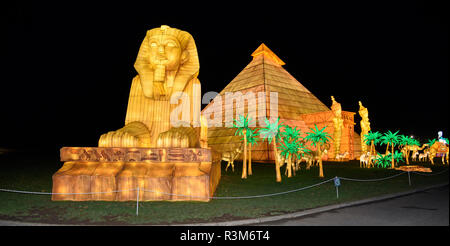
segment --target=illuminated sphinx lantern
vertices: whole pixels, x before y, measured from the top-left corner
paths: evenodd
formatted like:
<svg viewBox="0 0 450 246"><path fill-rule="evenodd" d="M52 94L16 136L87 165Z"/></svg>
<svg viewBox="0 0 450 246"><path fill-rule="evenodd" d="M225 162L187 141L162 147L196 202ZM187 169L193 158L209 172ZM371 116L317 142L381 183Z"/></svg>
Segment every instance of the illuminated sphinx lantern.
<svg viewBox="0 0 450 246"><path fill-rule="evenodd" d="M99 147L197 147L199 140L192 127L200 126L200 83L197 77L199 70L199 61L194 40L190 34L184 31L166 26L159 27L148 31L146 37L142 43L134 66L138 74L132 82L127 111L124 127L116 131L112 131L102 135L99 140Z"/></svg>
<svg viewBox="0 0 450 246"><path fill-rule="evenodd" d="M200 117L200 98L201 94L200 83L198 79L199 63L196 46L193 37L187 32L164 25L148 31L140 47L134 67L138 73L132 81L124 127L101 135L97 147L62 147L60 160L65 162L62 168L53 175L53 193L52 200L99 200L118 201L137 200L143 201L164 200L192 200L209 201L220 179L220 156L207 147L207 126L205 118Z"/></svg>

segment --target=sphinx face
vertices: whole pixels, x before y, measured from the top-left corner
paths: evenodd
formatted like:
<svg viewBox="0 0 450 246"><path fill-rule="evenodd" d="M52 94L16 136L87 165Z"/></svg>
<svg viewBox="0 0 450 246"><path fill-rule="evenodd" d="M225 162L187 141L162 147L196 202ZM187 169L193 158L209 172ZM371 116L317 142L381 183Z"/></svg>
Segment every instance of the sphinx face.
<svg viewBox="0 0 450 246"><path fill-rule="evenodd" d="M178 90L182 90L190 78L198 72L198 59L196 56L196 48L192 38L189 34L180 30L163 25L159 28L148 30L144 40L142 43L134 66L139 75L140 83L144 96L150 99L163 100L170 98L172 94ZM194 56L189 55L192 51Z"/></svg>
<svg viewBox="0 0 450 246"><path fill-rule="evenodd" d="M181 63L181 58L182 50L179 41L174 37L167 35L154 35L149 39L150 55L150 63L153 69L157 70L159 69L163 69L166 71L177 71Z"/></svg>

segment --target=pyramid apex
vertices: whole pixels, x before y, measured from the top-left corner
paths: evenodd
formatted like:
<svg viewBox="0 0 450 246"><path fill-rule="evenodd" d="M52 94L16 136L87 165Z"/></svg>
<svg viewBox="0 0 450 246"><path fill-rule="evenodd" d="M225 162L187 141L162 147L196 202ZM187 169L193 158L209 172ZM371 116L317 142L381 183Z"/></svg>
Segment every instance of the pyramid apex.
<svg viewBox="0 0 450 246"><path fill-rule="evenodd" d="M266 55L264 56L268 57L275 62L281 66L286 64L274 53L263 43L250 55L254 58L253 59L261 55Z"/></svg>

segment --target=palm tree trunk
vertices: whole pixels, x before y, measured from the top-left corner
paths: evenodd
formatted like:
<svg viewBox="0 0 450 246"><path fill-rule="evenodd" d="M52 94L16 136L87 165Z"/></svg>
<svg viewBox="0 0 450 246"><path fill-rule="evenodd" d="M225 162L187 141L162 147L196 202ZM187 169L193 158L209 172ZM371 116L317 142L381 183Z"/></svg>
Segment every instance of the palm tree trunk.
<svg viewBox="0 0 450 246"><path fill-rule="evenodd" d="M392 156L391 167L392 169L395 168L394 159L394 144L391 144L391 152L392 150L391 155Z"/></svg>
<svg viewBox="0 0 450 246"><path fill-rule="evenodd" d="M297 163L298 158L297 155L294 159L293 157L292 164L293 173L294 177L296 174L297 169L298 171L297 167L296 163Z"/></svg>
<svg viewBox="0 0 450 246"><path fill-rule="evenodd" d="M409 152L410 152L408 147L407 146L406 157L406 164L409 165Z"/></svg>
<svg viewBox="0 0 450 246"><path fill-rule="evenodd" d="M370 167L372 163L372 159L371 157L373 154L374 141L372 139L370 147L370 152L369 161L367 167Z"/></svg>
<svg viewBox="0 0 450 246"><path fill-rule="evenodd" d="M278 160L277 148L275 139L273 139L273 144L275 160L276 177L276 182L281 182L282 178L281 180L280 166Z"/></svg>
<svg viewBox="0 0 450 246"><path fill-rule="evenodd" d="M248 175L252 175L252 153L251 148L252 150L252 146L253 145L249 144L249 155L248 170Z"/></svg>
<svg viewBox="0 0 450 246"><path fill-rule="evenodd" d="M288 174L288 178L292 177L292 155L290 154L289 153L287 166Z"/></svg>
<svg viewBox="0 0 450 246"><path fill-rule="evenodd" d="M296 161L296 165L295 169L296 171L300 170L300 163L301 157L298 157L297 155Z"/></svg>
<svg viewBox="0 0 450 246"><path fill-rule="evenodd" d="M244 137L244 150L243 165L242 174L241 178L244 179L248 178L247 177L247 145L246 130L243 131Z"/></svg>
<svg viewBox="0 0 450 246"><path fill-rule="evenodd" d="M370 155L373 155L374 142L372 139L370 149Z"/></svg>
<svg viewBox="0 0 450 246"><path fill-rule="evenodd" d="M324 177L323 173L322 158L322 153L319 145L318 149L319 157L319 177L323 178Z"/></svg>

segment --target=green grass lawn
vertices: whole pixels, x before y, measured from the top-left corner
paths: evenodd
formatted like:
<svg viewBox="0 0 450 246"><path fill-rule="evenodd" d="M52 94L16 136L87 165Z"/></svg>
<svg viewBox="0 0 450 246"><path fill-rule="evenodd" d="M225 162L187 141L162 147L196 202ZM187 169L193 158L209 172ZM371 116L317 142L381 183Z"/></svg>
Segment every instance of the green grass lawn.
<svg viewBox="0 0 450 246"><path fill-rule="evenodd" d="M388 180L373 182L358 182L341 180L341 185L339 189L339 199L336 198L336 190L332 182L301 191L276 196L248 199L214 199L209 202L139 202L139 216L136 216L136 202L107 202L93 201L81 202L61 201L53 202L50 195L35 195L0 192L0 219L34 222L50 223L103 224L175 224L201 222L223 221L283 214L328 205L414 189L435 184L448 183L449 179L448 171L442 174L433 176L423 176L411 173L412 187L408 183L408 174L404 174ZM275 183L275 171L272 164L253 164L253 175L244 180L241 179L241 163L236 163L235 172L224 172L225 163L222 163L222 177L214 197L230 197L260 195L287 191L304 187L318 183L336 176L359 179L372 179L388 177L399 173L400 171L380 168L364 169L359 168L359 161L337 163L329 162L324 162L324 172L325 178L318 178L318 167L312 167L310 171L303 168L292 179L284 176L281 183ZM30 157L24 154L5 154L0 156L0 188L44 192L51 192L52 184L52 175L62 166L57 157L36 156ZM443 166L436 158L438 165L420 164L432 169L434 173L448 169L448 166Z"/></svg>

